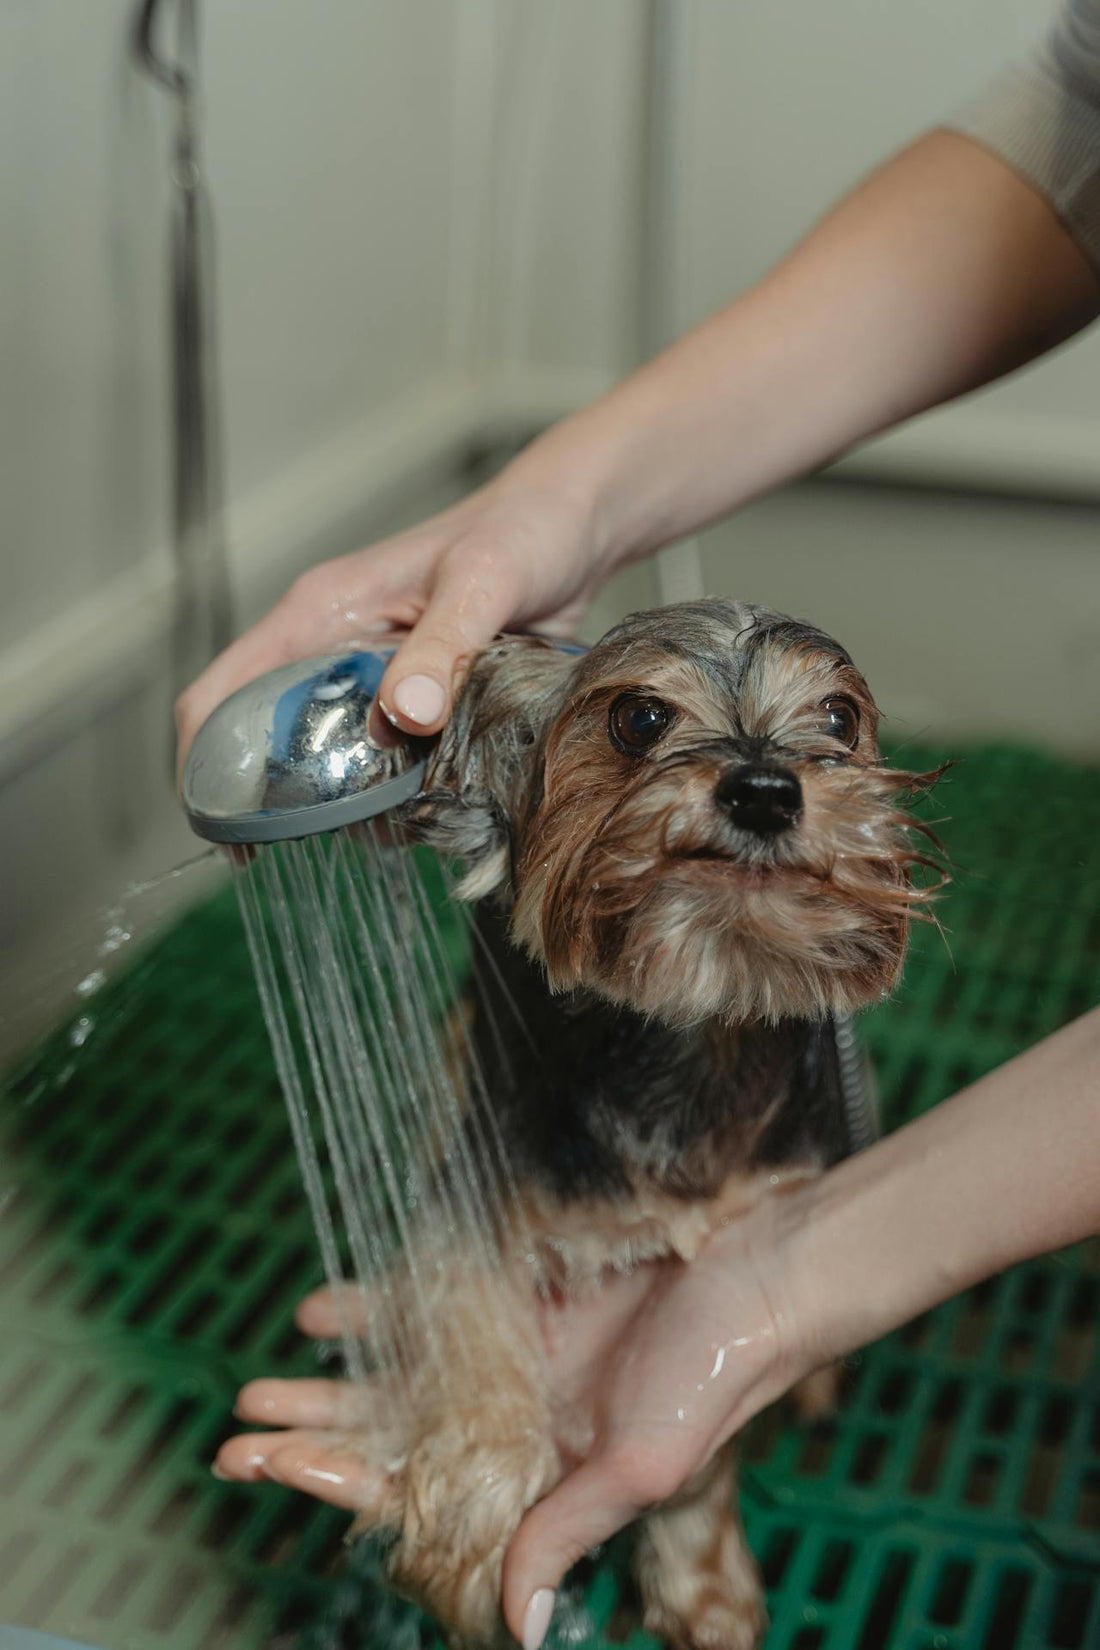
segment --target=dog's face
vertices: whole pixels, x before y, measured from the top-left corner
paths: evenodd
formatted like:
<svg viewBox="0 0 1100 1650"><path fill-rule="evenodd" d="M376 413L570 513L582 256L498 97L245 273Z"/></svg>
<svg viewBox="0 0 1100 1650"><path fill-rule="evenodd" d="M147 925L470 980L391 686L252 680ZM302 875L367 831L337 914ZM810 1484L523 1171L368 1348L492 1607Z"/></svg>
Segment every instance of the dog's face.
<svg viewBox="0 0 1100 1650"><path fill-rule="evenodd" d="M468 862L465 892L475 898L497 889L511 905L513 936L543 966L554 990L585 988L677 1025L706 1019L765 1020L848 1011L889 991L901 967L913 890L908 869L919 858L906 839L911 822L893 804L914 779L881 766L876 742L877 712L866 684L843 649L818 630L769 611L719 599L632 615L578 661L530 640L503 641L475 660L434 767L427 835Z"/></svg>

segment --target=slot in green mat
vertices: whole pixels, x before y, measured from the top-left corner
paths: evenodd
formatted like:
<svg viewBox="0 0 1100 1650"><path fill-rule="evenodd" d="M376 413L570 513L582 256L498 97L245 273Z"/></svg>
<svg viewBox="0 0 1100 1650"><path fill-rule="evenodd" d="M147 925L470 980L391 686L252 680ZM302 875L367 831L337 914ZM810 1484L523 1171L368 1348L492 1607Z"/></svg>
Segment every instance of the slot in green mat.
<svg viewBox="0 0 1100 1650"><path fill-rule="evenodd" d="M238 1384L260 1373L303 1373L317 1366L290 1322L294 1302L319 1280L313 1239L231 890L187 916L95 1000L96 1032L76 1051L63 1030L9 1081L3 1110L0 1248L0 1619L109 1650L238 1650L436 1644L432 1628L379 1589L371 1551L343 1549L344 1516L278 1488L218 1484L206 1466L232 1424L229 1407ZM1089 1650L1100 1648L1100 1248L1095 1243L1016 1269L935 1312L854 1359L838 1418L803 1431L773 1411L746 1438L743 1496L747 1527L770 1589L770 1650ZM902 992L864 1020L891 1126L911 1116L1100 1000L1100 775L1039 755L985 748L948 775L932 805L959 876L940 908L951 950L930 926L917 933ZM555 1632L557 1645L603 1645L624 1616L615 1549L589 1568ZM907 750L906 765L933 759Z"/></svg>

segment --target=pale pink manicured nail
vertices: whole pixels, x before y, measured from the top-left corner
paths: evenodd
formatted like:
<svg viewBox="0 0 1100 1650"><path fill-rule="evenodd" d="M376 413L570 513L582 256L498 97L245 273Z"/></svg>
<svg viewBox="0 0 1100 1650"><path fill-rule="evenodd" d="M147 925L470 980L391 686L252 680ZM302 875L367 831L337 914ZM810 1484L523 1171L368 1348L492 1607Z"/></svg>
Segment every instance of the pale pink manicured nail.
<svg viewBox="0 0 1100 1650"><path fill-rule="evenodd" d="M534 1593L529 1602L524 1616L522 1636L523 1650L540 1650L550 1624L555 1602L555 1595L553 1589L541 1588Z"/></svg>
<svg viewBox="0 0 1100 1650"><path fill-rule="evenodd" d="M425 675L417 674L406 678L399 683L393 694L393 706L398 712L409 720L425 725L437 721L443 713L447 700L446 690L436 681Z"/></svg>

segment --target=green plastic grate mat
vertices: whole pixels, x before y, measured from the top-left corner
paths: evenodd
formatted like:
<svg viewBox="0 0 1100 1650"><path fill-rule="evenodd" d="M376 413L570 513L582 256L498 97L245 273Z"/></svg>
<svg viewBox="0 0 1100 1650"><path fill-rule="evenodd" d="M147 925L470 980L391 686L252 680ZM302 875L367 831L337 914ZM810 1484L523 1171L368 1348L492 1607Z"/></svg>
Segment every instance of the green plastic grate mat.
<svg viewBox="0 0 1100 1650"><path fill-rule="evenodd" d="M316 1357L292 1329L292 1307L320 1271L231 890L184 918L94 1002L95 1031L77 1048L65 1028L9 1081L3 1113L0 1244L0 1620L107 1650L344 1650L439 1643L431 1627L379 1589L372 1551L342 1547L345 1516L272 1486L238 1487L213 1481L206 1466L232 1424L229 1407L238 1384L260 1373L310 1371ZM853 1360L839 1417L805 1431L774 1411L749 1430L742 1484L747 1527L769 1588L773 1650L1100 1650L1100 1247L1089 1245L1017 1269L932 1313ZM891 1124L912 1116L1100 999L1100 775L1033 754L987 748L948 774L931 806L959 874L940 911L951 950L930 926L917 932L903 990L864 1021ZM554 1630L551 1645L652 1644L631 1626L615 1548L588 1567ZM904 752L907 765L934 761L928 752Z"/></svg>

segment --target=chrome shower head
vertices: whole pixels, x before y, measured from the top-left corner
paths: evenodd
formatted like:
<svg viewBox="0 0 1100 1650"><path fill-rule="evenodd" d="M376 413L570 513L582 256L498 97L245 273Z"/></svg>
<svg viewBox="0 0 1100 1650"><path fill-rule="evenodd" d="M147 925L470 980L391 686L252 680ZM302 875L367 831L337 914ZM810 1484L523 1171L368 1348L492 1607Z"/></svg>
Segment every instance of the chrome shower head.
<svg viewBox="0 0 1100 1650"><path fill-rule="evenodd" d="M393 648L316 657L271 671L235 692L212 712L196 735L185 766L181 798L193 831L215 843L256 844L295 839L365 820L412 799L421 789L433 740L406 738L386 749L372 740L367 728L370 709Z"/></svg>

